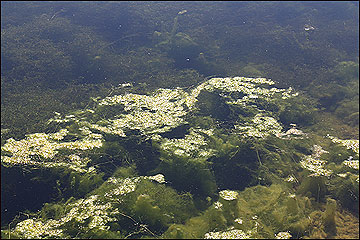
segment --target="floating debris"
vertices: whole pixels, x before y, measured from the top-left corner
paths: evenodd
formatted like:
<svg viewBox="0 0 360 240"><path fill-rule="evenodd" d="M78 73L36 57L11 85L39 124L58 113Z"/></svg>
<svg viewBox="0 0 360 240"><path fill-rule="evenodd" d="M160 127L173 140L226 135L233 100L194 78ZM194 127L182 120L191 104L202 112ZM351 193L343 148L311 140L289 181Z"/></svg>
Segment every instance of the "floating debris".
<svg viewBox="0 0 360 240"><path fill-rule="evenodd" d="M315 30L315 27L312 26L308 24L305 24L304 26L304 30L307 31L311 31Z"/></svg>

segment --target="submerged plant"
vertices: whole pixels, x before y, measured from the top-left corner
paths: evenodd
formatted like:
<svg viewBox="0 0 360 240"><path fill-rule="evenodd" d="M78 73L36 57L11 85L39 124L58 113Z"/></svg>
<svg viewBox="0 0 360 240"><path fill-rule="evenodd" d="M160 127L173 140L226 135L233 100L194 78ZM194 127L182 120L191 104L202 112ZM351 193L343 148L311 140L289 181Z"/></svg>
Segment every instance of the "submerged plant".
<svg viewBox="0 0 360 240"><path fill-rule="evenodd" d="M308 134L291 122L290 129L279 112L288 108L287 101L295 99L300 95L291 88L286 89L268 88L276 82L263 78L228 77L224 78L211 78L188 90L180 89L162 89L146 94L131 92L93 99L92 107L63 116L57 112L48 125L62 128L52 133L34 133L21 140L8 139L2 147L2 165L9 167L52 169L60 175L57 169L65 168L76 173L58 180L59 190L64 190L63 197L68 197L69 192L78 190L77 199L69 198L67 202L44 207L40 218L28 219L20 222L8 233L23 237L73 237L77 236L122 237L138 236L196 238L237 237L287 237L287 233L298 236L306 235L310 223L307 217L314 208L310 202L314 199L319 203L330 193L341 198L344 204L350 197L327 186L331 176L344 177L344 168L358 169L358 157L340 161L333 158L330 152L315 144ZM328 143L341 143L350 150L358 151L358 142L331 137ZM332 224L333 209L329 207L325 217L328 227ZM91 183L102 184L99 188L92 188ZM92 176L100 172L103 180ZM129 89L137 89L131 84L126 84ZM135 176L140 172L151 176ZM220 115L218 109L227 107ZM295 195L293 186L299 186ZM67 182L71 185L68 189L64 187ZM270 186L255 186L260 183Z"/></svg>

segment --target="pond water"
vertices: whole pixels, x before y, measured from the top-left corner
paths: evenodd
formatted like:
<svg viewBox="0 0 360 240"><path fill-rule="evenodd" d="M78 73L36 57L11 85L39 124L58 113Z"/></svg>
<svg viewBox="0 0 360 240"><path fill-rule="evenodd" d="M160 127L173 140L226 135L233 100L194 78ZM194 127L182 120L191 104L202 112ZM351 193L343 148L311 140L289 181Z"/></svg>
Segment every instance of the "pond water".
<svg viewBox="0 0 360 240"><path fill-rule="evenodd" d="M279 238L359 238L359 3L350 1L292 2L57 2L24 2L10 1L1 3L1 238Z"/></svg>

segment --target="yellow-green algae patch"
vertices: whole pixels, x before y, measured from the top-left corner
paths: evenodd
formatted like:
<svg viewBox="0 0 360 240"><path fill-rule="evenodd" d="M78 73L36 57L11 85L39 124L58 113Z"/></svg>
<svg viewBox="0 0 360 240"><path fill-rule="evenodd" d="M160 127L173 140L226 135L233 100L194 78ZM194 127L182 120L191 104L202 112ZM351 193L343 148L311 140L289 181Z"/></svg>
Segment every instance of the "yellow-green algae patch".
<svg viewBox="0 0 360 240"><path fill-rule="evenodd" d="M26 166L50 168L53 167L68 167L75 171L82 172L89 172L94 171L94 168L87 168L87 163L91 160L88 158L83 158L78 155L79 152L90 150L101 147L103 143L102 135L89 133L82 140L68 141L60 141L70 132L66 129L62 129L57 132L48 134L44 133L38 133L30 134L24 139L17 141L12 138L8 139L2 148L2 152L6 154L1 156L2 165L11 166L15 165ZM74 154L66 156L59 154L60 149L67 149L73 152Z"/></svg>
<svg viewBox="0 0 360 240"><path fill-rule="evenodd" d="M84 151L102 147L103 141L103 134L111 134L126 137L126 130L139 130L141 134L149 137L161 133L167 132L174 128L187 123L186 118L190 113L196 110L197 97L201 91L218 91L223 92L223 97L228 100L229 104L235 104L229 100L234 100L231 96L231 92L238 92L243 94L242 103L253 103L254 99L261 98L267 101L277 98L286 98L296 96L292 89L267 89L265 85L274 85L273 81L262 78L230 77L226 78L211 78L188 92L180 88L172 89L160 89L149 95L144 95L131 93L107 97L96 101L95 109L87 109L83 111L77 111L72 114L61 117L60 113L55 112L54 118L49 120L49 123L67 124L67 126L75 126L77 132L70 132L64 128L57 132L48 134L44 133L38 133L30 134L24 139L17 141L9 138L2 148L3 153L1 159L2 163L9 166L14 165L23 165L45 167L67 166L76 171L84 172L90 169L84 169L91 159L75 157L59 156L58 149L80 150ZM282 127L275 118L259 113L247 123L234 126L246 137L265 137L271 134L281 134ZM203 134L211 134L211 128L202 133L195 129L183 139L173 140L163 139L161 146L166 151L171 145L177 155L188 155L197 148L201 145L205 146ZM113 114L113 118L97 120L97 113L115 105L121 105L123 109ZM208 157L214 154L213 150L207 151L203 148L196 150L198 156ZM62 141L69 134L74 135L81 140L69 141Z"/></svg>
<svg viewBox="0 0 360 240"><path fill-rule="evenodd" d="M30 218L20 222L16 226L10 233L22 238L30 239L33 238L69 238L69 230L75 223L78 227L79 232L96 231L106 231L110 229L109 223L118 221L119 219L124 217L124 214L120 212L117 206L121 202L123 197L130 193L134 192L138 185L144 180L149 180L160 183L164 183L164 177L161 173L154 176L144 176L121 179L110 177L103 185L108 189L102 196L97 194L91 195L89 197L79 199L70 203L66 203L64 211L57 219L47 218L49 219L35 218Z"/></svg>
<svg viewBox="0 0 360 240"><path fill-rule="evenodd" d="M223 190L219 192L222 203L216 202L201 215L190 219L183 225L172 225L163 236L171 238L176 236L197 238L218 239L271 238L287 239L293 234L304 234L310 223L307 215L312 211L312 205L308 197L298 196L292 193L287 189L280 185L271 185L270 187L260 186L250 187L239 193L231 190ZM196 224L202 226L201 230L195 228Z"/></svg>
<svg viewBox="0 0 360 240"><path fill-rule="evenodd" d="M183 89L160 89L148 94L129 93L94 99L92 108L76 111L63 117L58 113L48 122L62 129L53 133L34 133L21 140L8 139L2 147L1 161L4 166L15 166L39 168L50 168L65 167L77 172L96 174L95 165L103 155L116 153L120 160L129 164L134 158L126 156L126 150L122 145L131 137L141 143L148 141L153 150L158 152L159 165L150 168L151 174L162 173L152 176L133 176L119 177L114 175L107 178L102 186L80 199L69 199L63 212L56 217L45 214L44 218L30 218L20 222L8 233L25 238L50 238L103 236L118 237L146 236L172 238L269 238L286 239L292 236L306 236L311 228L310 214L315 211L316 205L327 198L329 192L343 203L347 203L357 194L354 182L358 182L358 140L343 140L332 137L326 140L332 144L321 145L312 141L308 134L297 128L295 124L290 124L291 128L285 131L288 126L284 126L279 111L284 111L287 101L299 95L290 88L286 89L268 88L276 82L263 78L228 77L210 79L187 91ZM215 181L214 175L221 165L228 172L229 168L240 169L243 174L260 169L259 182L266 178L266 186L249 187L240 192L250 181L241 186L223 187L216 186L227 182ZM218 106L229 106L230 115L217 119L203 115L201 107L210 95L209 101L223 101L223 105L209 104L208 113L216 112ZM208 198L205 209L199 214L195 209L192 196ZM327 213L327 222L331 222L334 210L328 206ZM343 182L352 195L337 187ZM338 156L332 155L333 149L340 152ZM171 188L179 190L184 193L179 195ZM297 192L288 187L299 186ZM280 145L289 145L297 149L291 149ZM158 183L168 184L173 188L163 186ZM179 128L183 127L183 133L177 133ZM227 130L221 127L226 122ZM181 197L177 201L171 198ZM41 211L46 212L46 207Z"/></svg>

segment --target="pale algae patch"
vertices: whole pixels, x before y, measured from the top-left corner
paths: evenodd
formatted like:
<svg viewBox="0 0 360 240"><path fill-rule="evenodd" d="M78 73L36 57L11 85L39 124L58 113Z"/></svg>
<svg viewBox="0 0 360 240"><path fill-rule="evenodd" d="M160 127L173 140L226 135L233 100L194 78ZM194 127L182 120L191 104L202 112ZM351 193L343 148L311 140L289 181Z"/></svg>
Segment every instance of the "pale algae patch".
<svg viewBox="0 0 360 240"><path fill-rule="evenodd" d="M322 155L329 152L325 150L319 145L314 145L312 149L312 154L304 156L300 162L301 167L310 171L311 172L310 177L317 176L324 176L328 177L332 176L334 172L329 167L328 161L321 159ZM348 175L352 175L356 177L356 181L359 182L359 172L358 174L359 166L359 160L354 158L352 155L348 159L343 161L342 165L347 167L337 171L336 175L345 179ZM355 158L358 157L358 150L359 140L342 140L335 137L328 136L334 143L339 144L354 152L355 154ZM355 171L349 172L350 169L356 170Z"/></svg>
<svg viewBox="0 0 360 240"><path fill-rule="evenodd" d="M273 117L265 116L262 114L257 114L247 126L235 125L235 129L239 130L241 134L245 136L245 137L249 137L264 138L270 135L270 134L277 135L281 134L282 128L282 126Z"/></svg>
<svg viewBox="0 0 360 240"><path fill-rule="evenodd" d="M359 140L355 139L348 139L344 140L328 135L326 136L332 140L332 142L337 143L347 148L347 149L351 149L358 157L359 155Z"/></svg>
<svg viewBox="0 0 360 240"><path fill-rule="evenodd" d="M113 222L117 220L113 215L115 215L119 213L117 208L113 208L111 202L104 203L99 199L99 195L93 195L85 199L80 199L68 206L70 210L59 220L51 219L46 220L38 219L27 219L17 224L13 232L27 239L48 237L53 238L65 237L62 227L66 224L72 221L82 225L83 228L105 230L109 229L108 222Z"/></svg>
<svg viewBox="0 0 360 240"><path fill-rule="evenodd" d="M275 235L275 239L289 239L293 236L288 232L280 232Z"/></svg>
<svg viewBox="0 0 360 240"><path fill-rule="evenodd" d="M45 220L41 218L30 218L18 223L12 233L27 239L36 238L67 238L68 236L65 230L67 225L77 224L81 230L85 232L91 230L102 231L106 231L110 228L109 223L118 221L123 215L115 205L114 203L118 203L121 202L121 198L134 191L139 183L143 180L150 180L159 183L165 183L165 178L161 173L154 176L142 176L122 179L110 177L104 184L111 187L103 196L97 195L92 195L86 198L79 199L72 203L69 203L66 208L66 212L58 219L49 219Z"/></svg>
<svg viewBox="0 0 360 240"><path fill-rule="evenodd" d="M359 182L359 140L355 139L340 139L336 137L328 135L326 136L331 139L333 143L341 145L341 146L345 147L355 153L355 156L351 156L346 160L345 160L341 163L348 168L356 170L356 173L351 173L347 171L342 173L338 173L337 175L341 177L345 178L349 175L353 174L356 178L356 181ZM353 159L356 158L358 159Z"/></svg>
<svg viewBox="0 0 360 240"><path fill-rule="evenodd" d="M347 160L343 161L343 164L348 167L352 168L356 170L359 170L359 160Z"/></svg>
<svg viewBox="0 0 360 240"><path fill-rule="evenodd" d="M238 134L246 138L265 138L270 135L283 136L281 124L274 117L256 107L257 100L274 101L293 97L297 95L291 88L287 89L267 88L276 82L263 78L227 77L229 78L212 78L187 91L179 88L171 89L159 89L148 95L132 93L111 96L101 99L95 99L95 106L90 109L80 110L62 117L60 113L55 113L55 117L49 120L49 124L53 123L63 128L55 133L36 133L27 135L25 139L19 140L9 139L2 147L2 164L8 166L29 166L39 168L66 167L78 172L96 172L91 163L91 159L84 153L102 147L108 134L124 138L133 135L143 136L158 143L159 148L166 152L192 159L200 158L205 159L217 154L216 150L209 147L210 139L216 136L217 129L192 127L182 138L167 138L160 135L182 125L187 124L192 115L196 115L199 106L197 104L199 95L202 91L213 92L219 95L229 105L241 108L251 107L258 113L246 122L235 123L234 130L228 134ZM109 227L109 223L117 221L119 212L111 200L116 199L117 204L122 202L120 198L134 192L138 184L145 179L165 184L165 177L161 174L153 176L120 179L111 177L104 183L110 188L102 195L93 195L70 204L69 209L61 218L44 220L40 219L28 219L17 224L13 232L25 238L66 237L63 230L69 222L78 222L84 230L96 229L106 231ZM249 238L256 229L246 231L231 228L226 231L220 232L215 231L206 233L205 238ZM214 205L217 209L228 208L236 199L239 193L229 190L223 190L219 194L223 202L218 202ZM118 109L109 118L101 119L101 112L108 110ZM66 149L67 154L62 153L61 149Z"/></svg>
<svg viewBox="0 0 360 240"><path fill-rule="evenodd" d="M150 176L144 176L129 178L122 179L111 177L105 182L115 187L110 191L105 193L104 196L106 197L113 198L114 196L125 195L134 191L135 191L137 185L142 179L146 179L154 181L160 183L165 183L165 179L164 175L160 174L156 174L158 175Z"/></svg>
<svg viewBox="0 0 360 240"><path fill-rule="evenodd" d="M186 124L190 113L196 113L198 97L201 91L216 92L231 105L239 105L239 107L256 106L256 99L262 99L269 102L275 99L284 99L297 96L291 87L287 89L266 88L276 83L271 80L263 78L228 77L226 78L212 78L200 84L189 91L178 88L172 89L159 89L148 95L131 93L106 97L102 99L95 98L95 108L76 111L71 114L62 117L60 113L55 112L55 117L49 120L49 124L54 122L65 127L54 134L38 133L30 134L24 139L17 141L11 138L2 147L2 153L1 160L3 165L10 166L17 165L39 167L67 167L79 172L85 172L94 171L93 167L88 168L87 166L91 159L81 157L81 151L86 151L102 147L104 140L104 134L108 134L126 137L129 130L136 130L147 139L152 138L160 143L160 148L166 151L171 151L175 154L180 156L203 157L207 158L217 153L212 149L208 149L208 137L213 135L213 129L191 129L189 134L180 139L171 139L163 138L158 134L170 131L176 127ZM236 133L248 137L264 138L270 135L284 136L281 125L273 116L267 116L265 112L259 110L257 115L247 122L240 124L235 124ZM111 118L99 120L98 114L102 115L98 112L113 106L123 106ZM78 156L66 156L59 154L59 149L67 149ZM81 140L67 141L63 139L69 134ZM238 92L242 94L241 98L235 99L230 93ZM69 132L69 126L74 129Z"/></svg>
<svg viewBox="0 0 360 240"><path fill-rule="evenodd" d="M196 116L201 104L197 104L199 96L202 91L212 92L222 98L227 105L236 108L251 109L253 115L240 119L234 119L232 129L224 134L235 134L244 139L264 139L271 136L289 140L294 139L301 139L307 134L294 127L284 132L282 124L277 120L277 114L270 111L265 111L258 106L259 101L277 104L284 100L299 95L291 88L286 89L268 88L276 82L263 78L229 77L225 78L212 78L187 91L179 88L171 89L159 89L148 95L132 93L111 96L101 99L95 99L95 106L91 109L80 110L63 117L58 112L48 123L54 122L63 129L53 133L39 133L29 134L23 140L8 139L2 147L1 163L6 166L29 166L37 168L65 167L81 173L89 172L96 173L95 167L91 166L91 160L86 153L102 147L108 134L123 138L133 135L144 137L139 139L151 139L161 151L189 159L207 159L218 154L218 149L214 149L214 138L218 137L220 130L216 124L210 128L203 128L190 126L185 134L179 138L164 137L162 134L189 123L192 116ZM109 230L110 223L115 222L124 217L115 204L123 204L123 198L136 191L138 184L145 180L160 183L166 183L164 175L158 174L154 176L148 176L121 178L109 177L103 185L107 190L99 195L92 195L72 202L62 216L56 219L31 218L18 223L12 231L23 238L66 237L66 227L68 223L75 222L79 224L84 231L96 230L105 231ZM208 239L235 238L250 238L257 235L260 222L256 214L253 218L234 215L231 224L238 227L230 226L220 229L209 229L203 237ZM322 159L322 154L327 153L320 145L313 145L312 154L305 156L301 159L300 166L310 171L310 176L332 176L332 170L327 168L327 161ZM242 192L230 190L221 190L219 194L220 199L213 204L213 209L222 212L234 212L241 196ZM334 143L341 144L345 147L359 154L358 140L341 140L334 137L330 137ZM343 161L343 167L359 170L358 160L353 158ZM291 237L289 232L278 232L274 238L287 239ZM104 110L113 111L110 118L99 118ZM286 181L293 182L295 177L290 176ZM243 229L236 229L246 225L250 225ZM291 195L291 199L295 199L295 195ZM67 150L65 154L60 150Z"/></svg>
<svg viewBox="0 0 360 240"><path fill-rule="evenodd" d="M250 239L251 237L251 232L245 232L242 230L230 228L226 231L218 232L210 232L205 234L204 239Z"/></svg>
<svg viewBox="0 0 360 240"><path fill-rule="evenodd" d="M12 138L8 139L5 144L1 148L2 152L1 161L6 166L13 166L17 165L21 166L44 167L44 168L59 167L67 167L78 172L91 172L95 170L93 167L87 167L87 163L91 160L87 157L83 158L75 154L67 155L63 155L59 154L59 150L64 149L79 153L80 152L102 147L103 141L102 136L98 134L93 134L90 132L80 140L70 141L66 142L61 140L70 132L66 129L62 129L57 132L48 134L44 133L36 133L27 135L25 139L17 141Z"/></svg>
<svg viewBox="0 0 360 240"><path fill-rule="evenodd" d="M170 152L176 155L196 158L201 157L205 157L207 158L214 155L217 151L214 149L209 149L208 145L209 143L208 137L213 135L213 129L206 130L202 129L191 128L188 135L187 133L184 138L174 139L163 138L159 135L154 136L152 140L160 142L160 149L167 152Z"/></svg>
<svg viewBox="0 0 360 240"><path fill-rule="evenodd" d="M330 176L332 173L332 171L326 168L326 165L327 161L323 160L320 159L321 155L325 153L328 153L328 151L323 150L321 146L317 145L314 145L312 150L312 154L306 156L301 160L300 164L303 168L307 169L312 172L312 174L308 176Z"/></svg>
<svg viewBox="0 0 360 240"><path fill-rule="evenodd" d="M52 121L61 122L66 122L72 120L87 127L105 133L118 135L126 138L126 130L138 130L144 135L149 137L155 134L163 133L186 123L186 117L197 109L196 104L199 94L203 91L213 92L216 91L226 100L228 104L236 105L251 104L253 107L256 99L263 99L266 101L271 101L275 99L286 99L297 95L292 88L284 89L273 88L269 89L265 86L276 84L272 81L264 78L227 77L229 78L213 78L208 80L187 92L180 88L170 89L159 89L149 95L145 95L132 93L121 95L110 96L103 99L96 99L97 104L95 108L87 112L96 114L99 109L118 105L124 108L112 118L99 121L93 122L91 118L91 114L86 119L72 115L61 118L57 115ZM256 116L253 120L257 127L264 128L264 124L271 124L278 128L280 124L274 119L269 116ZM234 99L231 95L232 92L238 92L244 95L239 99ZM279 131L270 130L271 133L278 133ZM262 122L257 122L262 119Z"/></svg>
<svg viewBox="0 0 360 240"><path fill-rule="evenodd" d="M223 190L219 192L219 196L225 200L229 201L237 199L238 195L239 194L235 191L229 190Z"/></svg>
<svg viewBox="0 0 360 240"><path fill-rule="evenodd" d="M118 118L109 120L110 124L104 127L119 131L118 135L125 136L124 132L120 131L126 129L139 130L144 134L149 134L165 132L186 122L182 119L187 113L185 104L185 100L188 95L186 92L180 89L159 89L150 96L135 94L118 95L111 97L107 97L99 102L99 106L106 105L106 106L119 105L119 104L124 106L124 113L119 114ZM91 127L97 127L92 125L91 125ZM101 131L98 127L97 129Z"/></svg>

